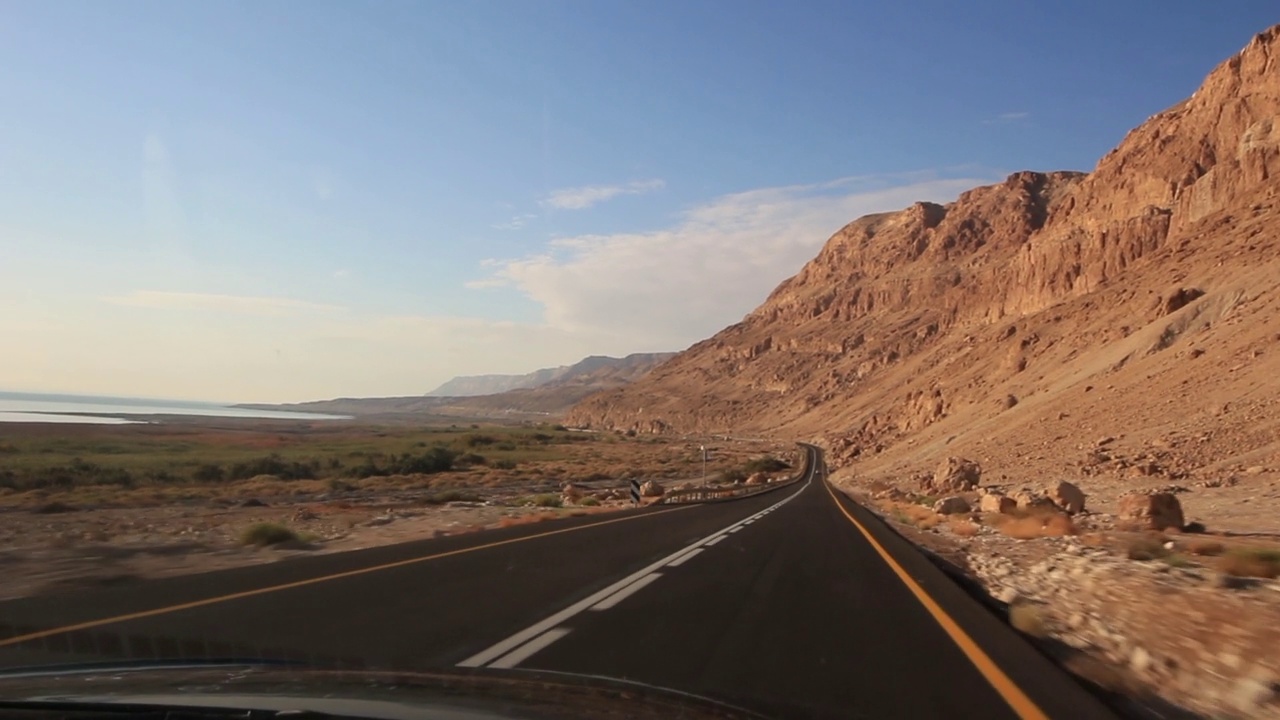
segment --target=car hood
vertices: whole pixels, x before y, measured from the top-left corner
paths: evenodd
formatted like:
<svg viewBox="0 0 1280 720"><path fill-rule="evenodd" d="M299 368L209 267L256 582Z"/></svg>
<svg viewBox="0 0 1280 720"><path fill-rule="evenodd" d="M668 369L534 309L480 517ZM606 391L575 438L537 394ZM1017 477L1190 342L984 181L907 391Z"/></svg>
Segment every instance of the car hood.
<svg viewBox="0 0 1280 720"><path fill-rule="evenodd" d="M617 679L538 671L510 671L482 670L419 672L388 672L316 670L295 666L228 662L224 664L111 665L44 668L0 673L0 707L13 705L100 709L184 708L205 710L228 709L322 713L335 716L395 720L403 718L437 718L441 720L479 720L560 718L751 719L766 717L753 711L692 694Z"/></svg>

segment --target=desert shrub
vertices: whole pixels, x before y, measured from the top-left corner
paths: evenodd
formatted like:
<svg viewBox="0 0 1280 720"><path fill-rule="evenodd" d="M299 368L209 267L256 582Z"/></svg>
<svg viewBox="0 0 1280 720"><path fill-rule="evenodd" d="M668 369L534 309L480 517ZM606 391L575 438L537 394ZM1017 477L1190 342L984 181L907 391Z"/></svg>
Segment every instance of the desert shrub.
<svg viewBox="0 0 1280 720"><path fill-rule="evenodd" d="M1026 603L1017 603L1009 607L1009 621L1014 628L1033 637L1044 637L1047 632L1045 619L1039 608L1034 605Z"/></svg>
<svg viewBox="0 0 1280 720"><path fill-rule="evenodd" d="M450 502L479 502L483 499L473 493L469 493L459 490L451 489L428 495L423 498L423 502L427 504L442 504Z"/></svg>
<svg viewBox="0 0 1280 720"><path fill-rule="evenodd" d="M490 463L490 467L501 470L511 470L517 468L517 462L513 460L504 458L496 460Z"/></svg>
<svg viewBox="0 0 1280 720"><path fill-rule="evenodd" d="M355 490L355 486L350 483L338 478L330 478L327 482L327 487L330 492L335 493L340 493L349 492Z"/></svg>
<svg viewBox="0 0 1280 720"><path fill-rule="evenodd" d="M578 505L585 506L599 506L600 502L597 498L590 496L580 499L577 503Z"/></svg>
<svg viewBox="0 0 1280 720"><path fill-rule="evenodd" d="M204 483L221 482L225 477L225 473L222 467L216 464L207 463L199 466L193 471L192 476L193 480Z"/></svg>
<svg viewBox="0 0 1280 720"><path fill-rule="evenodd" d="M1241 577L1255 577L1272 579L1280 576L1280 550L1256 548L1236 548L1223 555L1219 562L1219 569L1226 574Z"/></svg>
<svg viewBox="0 0 1280 720"><path fill-rule="evenodd" d="M535 495L531 500L534 505L540 507L561 507L563 503L559 495L551 493Z"/></svg>
<svg viewBox="0 0 1280 720"><path fill-rule="evenodd" d="M226 474L229 479L234 480L248 479L260 475L273 475L285 480L315 479L319 468L319 462L313 459L307 462L291 461L285 459L276 454L266 456L232 464Z"/></svg>
<svg viewBox="0 0 1280 720"><path fill-rule="evenodd" d="M469 447L475 447L492 445L497 442L497 438L492 435L473 433L469 433L463 437L463 444Z"/></svg>
<svg viewBox="0 0 1280 720"><path fill-rule="evenodd" d="M465 466L484 465L488 462L485 456L472 452L468 452L460 455L453 461L456 466Z"/></svg>
<svg viewBox="0 0 1280 720"><path fill-rule="evenodd" d="M1220 555L1225 551L1225 547L1223 543L1217 541L1201 539L1194 539L1189 541L1185 544L1187 551L1195 555L1208 556L1215 556Z"/></svg>
<svg viewBox="0 0 1280 720"><path fill-rule="evenodd" d="M770 473L785 470L790 468L789 464L782 460L772 456L764 456L766 457L752 459L746 463L743 468L746 473L751 474L758 472Z"/></svg>
<svg viewBox="0 0 1280 720"><path fill-rule="evenodd" d="M1076 534L1077 530L1070 517L1057 511L1022 515L990 514L986 517L1000 533L1015 539L1031 539L1043 537L1056 537Z"/></svg>
<svg viewBox="0 0 1280 720"><path fill-rule="evenodd" d="M240 543L247 545L264 546L299 540L298 536L293 530L280 524L264 522L256 524L246 529L240 536Z"/></svg>
<svg viewBox="0 0 1280 720"><path fill-rule="evenodd" d="M1127 548L1127 555L1129 559L1139 561L1148 561L1166 557L1169 553L1164 546L1162 538L1151 536L1144 536L1130 542Z"/></svg>
<svg viewBox="0 0 1280 720"><path fill-rule="evenodd" d="M738 467L724 471L721 475L721 480L728 483L745 481L747 478L747 473Z"/></svg>

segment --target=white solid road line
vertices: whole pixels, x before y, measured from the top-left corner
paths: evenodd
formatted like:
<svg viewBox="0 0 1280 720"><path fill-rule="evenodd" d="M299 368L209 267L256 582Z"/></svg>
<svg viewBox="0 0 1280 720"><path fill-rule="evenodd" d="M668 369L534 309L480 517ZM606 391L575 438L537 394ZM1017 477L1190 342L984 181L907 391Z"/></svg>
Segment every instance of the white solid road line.
<svg viewBox="0 0 1280 720"><path fill-rule="evenodd" d="M720 535L705 543L705 546L708 547L712 546L726 539L727 535Z"/></svg>
<svg viewBox="0 0 1280 720"><path fill-rule="evenodd" d="M497 668L512 668L535 653L568 634L570 630L566 628L555 628L544 633L533 640L491 663L488 667Z"/></svg>
<svg viewBox="0 0 1280 720"><path fill-rule="evenodd" d="M655 571L675 561L680 560L682 555L701 553L701 546L716 538L742 529L746 521L753 518L747 518L715 532L679 550L534 624L529 627L458 663L457 667L479 667L485 665L508 668L512 667L566 634L569 630L556 627L572 617L598 604L641 580L645 581L642 585L625 594L629 595L660 577ZM811 475L804 485L786 498L771 506L769 510L777 509L805 490L813 480ZM535 645L530 641L537 638L538 645L525 653L526 648ZM508 658L519 655L513 662ZM549 633L554 628L559 634Z"/></svg>
<svg viewBox="0 0 1280 720"><path fill-rule="evenodd" d="M661 577L661 573L651 573L591 607L591 610L600 611L610 609L625 599ZM687 554L667 564L671 566L675 566L702 550L699 547L695 552Z"/></svg>

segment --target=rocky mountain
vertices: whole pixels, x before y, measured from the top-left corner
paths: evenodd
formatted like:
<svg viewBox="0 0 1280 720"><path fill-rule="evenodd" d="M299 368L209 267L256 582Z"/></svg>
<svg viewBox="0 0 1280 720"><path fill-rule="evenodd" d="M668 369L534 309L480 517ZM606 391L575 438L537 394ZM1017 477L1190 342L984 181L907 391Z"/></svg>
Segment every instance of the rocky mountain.
<svg viewBox="0 0 1280 720"><path fill-rule="evenodd" d="M597 384L602 388L624 383L642 375L674 355L674 353L635 353L622 358L603 356L590 356L572 365L540 369L524 375L483 375L455 377L425 395L429 397L467 397L498 394L514 390L535 388L558 383L581 385Z"/></svg>
<svg viewBox="0 0 1280 720"><path fill-rule="evenodd" d="M742 321L691 347L636 383L592 396L570 411L566 422L583 427L651 432L756 432L822 440L837 462L871 471L926 466L947 454L967 452L997 468L1058 468L1080 437L1124 433L1174 446L1169 465L1203 469L1251 453L1277 453L1280 364L1280 25L1256 36L1243 51L1215 68L1192 97L1151 117L1102 158L1092 172L1019 172L997 185L975 188L947 205L919 203L900 211L857 218L831 237L819 254ZM1177 440L1210 415L1214 421L1200 453Z"/></svg>

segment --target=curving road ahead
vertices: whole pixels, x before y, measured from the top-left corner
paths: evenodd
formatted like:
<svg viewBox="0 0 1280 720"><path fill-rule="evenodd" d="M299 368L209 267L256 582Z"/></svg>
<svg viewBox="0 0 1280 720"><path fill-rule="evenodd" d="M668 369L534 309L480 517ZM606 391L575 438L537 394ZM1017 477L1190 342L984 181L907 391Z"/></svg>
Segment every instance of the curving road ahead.
<svg viewBox="0 0 1280 720"><path fill-rule="evenodd" d="M780 717L1110 718L1106 708L872 515L830 488L823 477L820 451L812 447L802 481L758 496L704 505L661 507L519 527L182 577L147 581L85 593L0 602L0 668L135 658L259 657L297 659L323 666L401 669L478 668L547 670L622 678L714 697Z"/></svg>

